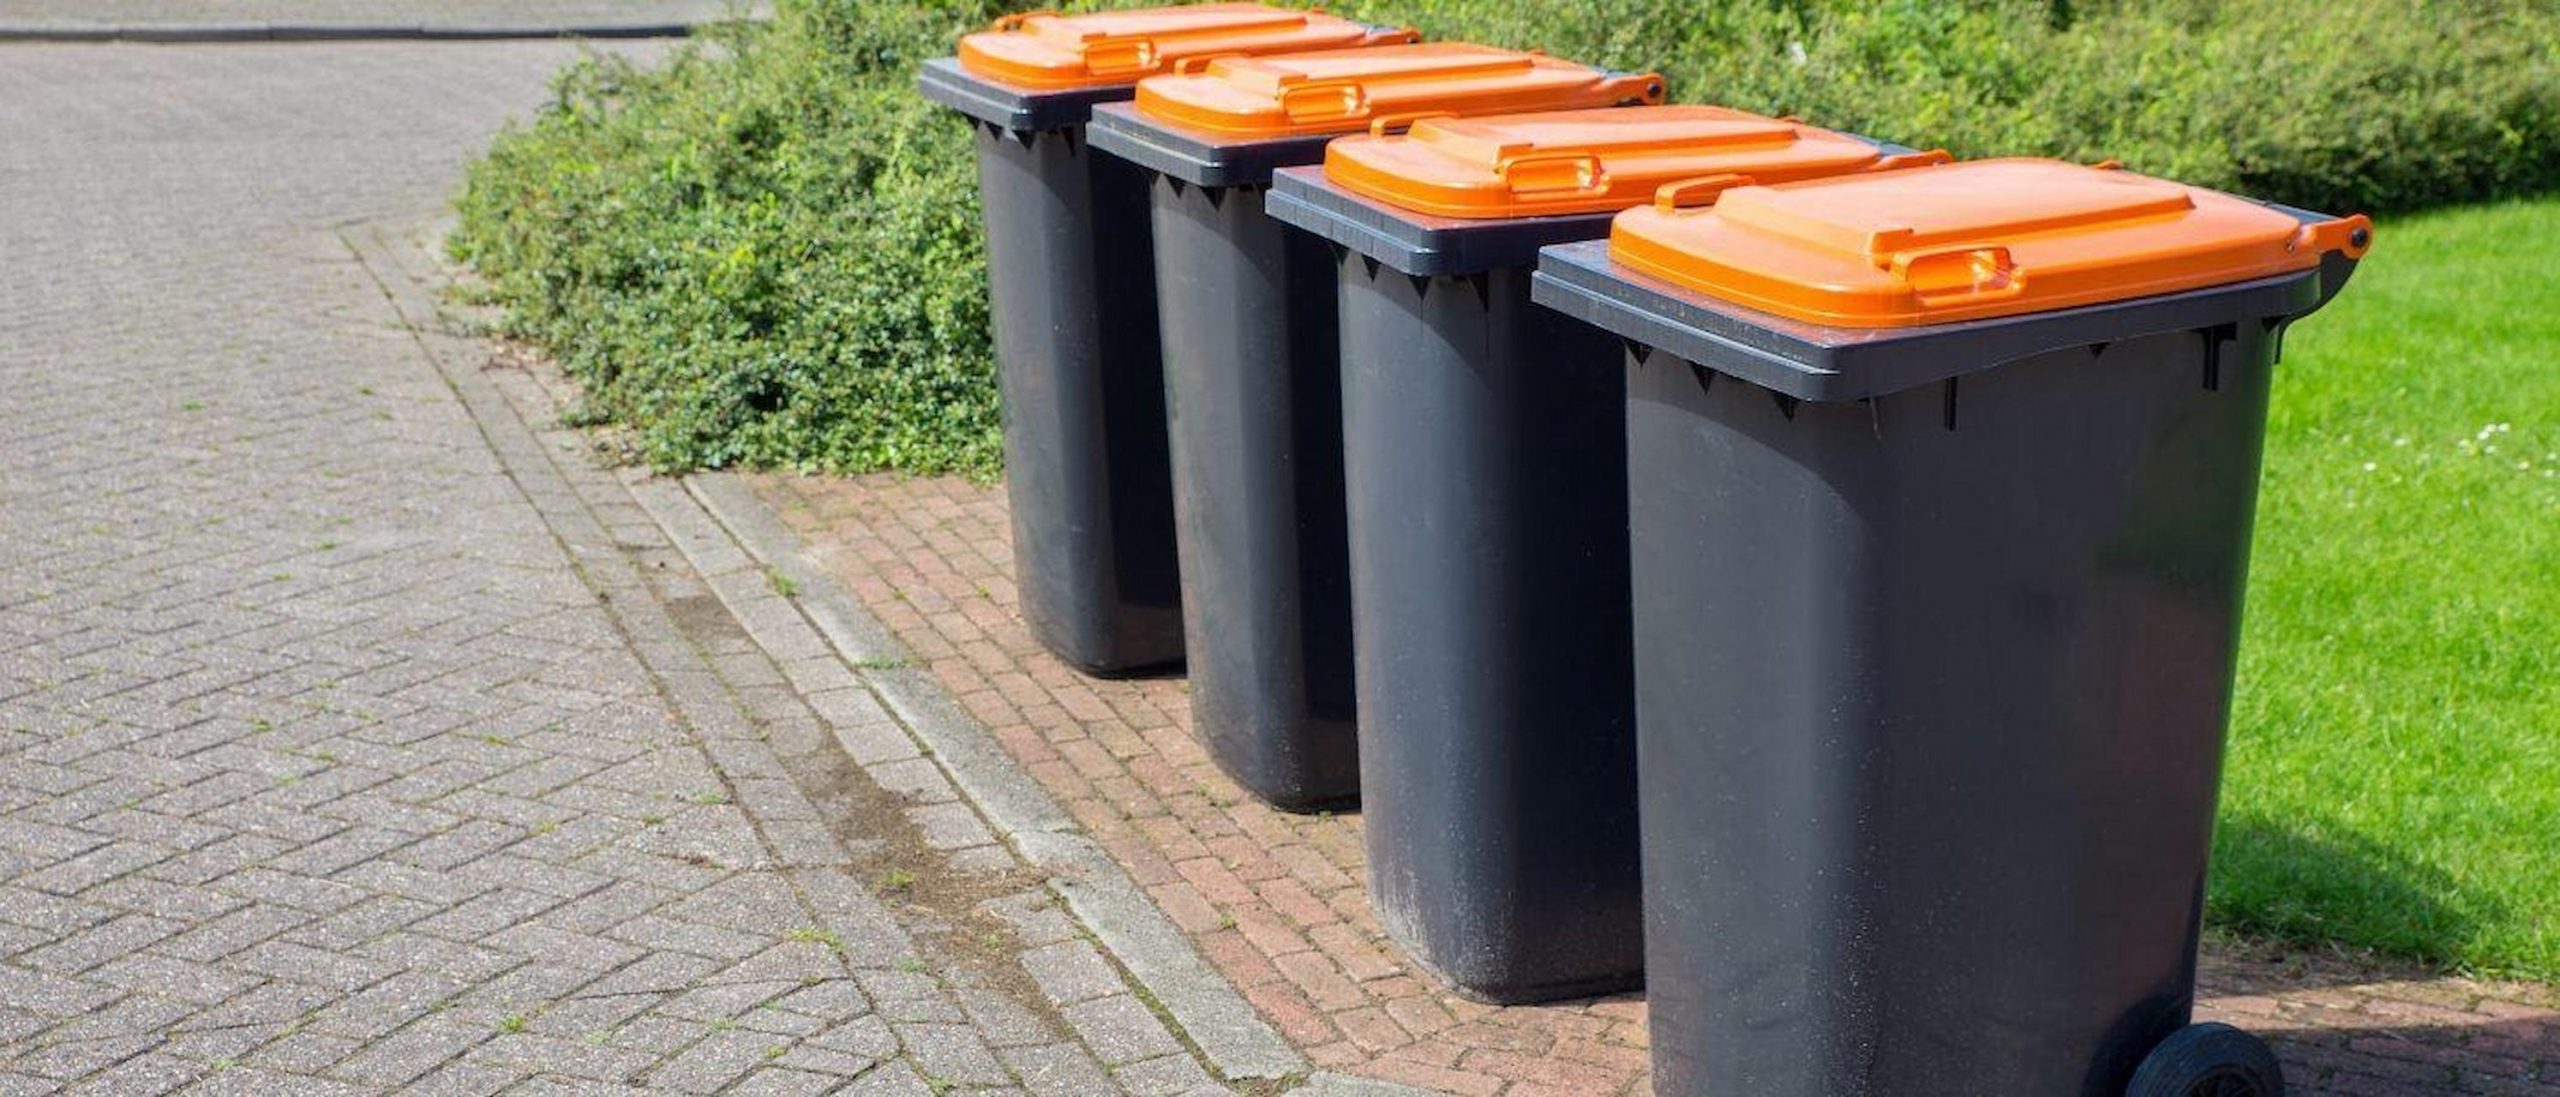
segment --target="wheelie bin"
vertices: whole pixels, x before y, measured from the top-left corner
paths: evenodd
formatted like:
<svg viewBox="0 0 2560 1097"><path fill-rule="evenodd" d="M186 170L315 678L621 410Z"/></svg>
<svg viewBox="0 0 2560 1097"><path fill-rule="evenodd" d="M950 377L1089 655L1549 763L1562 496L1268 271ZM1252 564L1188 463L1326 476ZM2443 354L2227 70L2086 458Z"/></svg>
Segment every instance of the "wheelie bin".
<svg viewBox="0 0 2560 1097"><path fill-rule="evenodd" d="M1125 673L1171 666L1182 661L1180 610L1144 176L1122 161L1090 155L1081 133L1094 103L1128 99L1138 79L1207 57L1411 42L1414 33L1255 4L1202 5L1087 14L1011 16L961 41L957 57L926 61L919 77L924 95L970 118L979 165L999 387L1004 409L1007 479L1020 606L1033 636L1062 660L1088 673Z"/></svg>
<svg viewBox="0 0 2560 1097"><path fill-rule="evenodd" d="M1469 44L1427 44L1212 61L1203 72L1144 80L1133 103L1098 108L1088 134L1095 148L1152 172L1152 206L1194 732L1221 766L1252 793L1282 809L1304 811L1347 805L1359 792L1332 261L1327 245L1267 217L1263 201L1276 168L1315 163L1331 138L1432 112L1481 113L1649 102L1662 94L1656 75L1614 73L1530 53Z"/></svg>
<svg viewBox="0 0 2560 1097"><path fill-rule="evenodd" d="M1266 200L1269 215L1337 245L1341 381L1362 805L1371 900L1385 929L1413 958L1463 993L1504 1003L1622 990L1641 983L1642 953L1627 572L1624 386L1618 337L1530 303L1529 278L1540 245L1605 236L1613 214L1680 180L1701 200L1712 188L1945 161L1842 134L1714 106L1672 105L1419 120L1407 133L1342 137L1328 145L1323 166L1281 169Z"/></svg>
<svg viewBox="0 0 2560 1097"><path fill-rule="evenodd" d="M1620 216L1609 240L1543 250L1532 297L1624 337L1632 590L1652 1055L1660 1092L1842 1097L1997 1093L2099 1097L2279 1093L2282 1082L2263 1044L2226 1026L2190 1026L2198 930L2269 385L2285 327L2337 293L2370 241L2366 219L2323 217L2111 169L2036 160L1994 160L1725 191L1710 209L1688 209L1675 191Z"/></svg>

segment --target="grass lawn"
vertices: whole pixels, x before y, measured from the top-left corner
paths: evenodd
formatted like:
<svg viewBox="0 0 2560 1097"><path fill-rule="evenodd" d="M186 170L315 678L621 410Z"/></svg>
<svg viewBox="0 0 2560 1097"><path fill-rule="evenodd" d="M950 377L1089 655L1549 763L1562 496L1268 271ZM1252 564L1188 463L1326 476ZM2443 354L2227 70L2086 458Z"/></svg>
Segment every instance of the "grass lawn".
<svg viewBox="0 0 2560 1097"><path fill-rule="evenodd" d="M2382 224L2372 254L2335 304L2292 330L2276 382L2211 905L2220 923L2245 930L2374 947L2491 974L2560 981L2560 200L2462 209Z"/></svg>

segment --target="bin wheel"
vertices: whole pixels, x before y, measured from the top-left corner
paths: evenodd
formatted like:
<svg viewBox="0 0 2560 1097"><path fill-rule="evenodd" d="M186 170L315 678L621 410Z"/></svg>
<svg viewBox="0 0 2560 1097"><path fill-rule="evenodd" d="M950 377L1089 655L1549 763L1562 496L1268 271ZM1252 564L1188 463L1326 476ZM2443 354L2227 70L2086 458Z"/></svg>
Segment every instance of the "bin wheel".
<svg viewBox="0 0 2560 1097"><path fill-rule="evenodd" d="M2221 1023L2199 1023L2178 1030L2151 1051L2140 1064L2127 1090L2128 1097L2282 1097L2285 1090L2280 1065L2268 1045L2253 1035Z"/></svg>

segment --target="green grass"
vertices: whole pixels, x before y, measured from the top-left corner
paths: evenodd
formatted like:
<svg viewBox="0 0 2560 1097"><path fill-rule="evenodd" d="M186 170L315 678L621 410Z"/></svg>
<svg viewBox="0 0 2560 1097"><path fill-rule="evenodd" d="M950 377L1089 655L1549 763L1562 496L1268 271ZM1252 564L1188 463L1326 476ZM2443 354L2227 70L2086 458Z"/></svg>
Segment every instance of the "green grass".
<svg viewBox="0 0 2560 1097"><path fill-rule="evenodd" d="M2560 202L2544 199L2386 222L2365 265L2331 308L2295 326L2275 385L2211 911L2226 926L2375 948L2490 974L2560 980L2560 367Z"/></svg>

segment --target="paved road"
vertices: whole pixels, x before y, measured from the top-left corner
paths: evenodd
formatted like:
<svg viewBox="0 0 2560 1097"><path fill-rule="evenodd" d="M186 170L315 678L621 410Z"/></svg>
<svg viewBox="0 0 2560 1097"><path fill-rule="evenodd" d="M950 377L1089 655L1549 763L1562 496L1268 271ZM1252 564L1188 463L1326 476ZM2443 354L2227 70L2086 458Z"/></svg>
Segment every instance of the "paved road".
<svg viewBox="0 0 2560 1097"><path fill-rule="evenodd" d="M467 153L534 102L571 46L517 45L0 46L0 1092L594 1092L616 1084L689 1091L926 1093L950 1085L1072 1093L1208 1089L1210 1079L914 750L896 794L851 767L838 743L905 744L900 727L860 688L815 695L795 684L842 668L814 652L778 662L743 629L739 611L783 602L752 569L707 578L662 518L686 493L588 461L529 375L489 368L489 349L423 328L425 262L398 230L436 215Z"/></svg>
<svg viewBox="0 0 2560 1097"><path fill-rule="evenodd" d="M0 0L0 27L151 26L274 23L309 25L359 24L404 26L531 27L600 24L705 22L726 18L741 10L760 13L771 10L770 0Z"/></svg>

